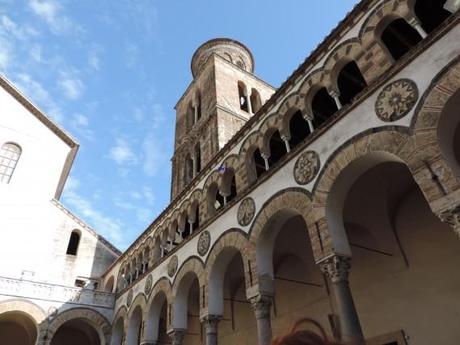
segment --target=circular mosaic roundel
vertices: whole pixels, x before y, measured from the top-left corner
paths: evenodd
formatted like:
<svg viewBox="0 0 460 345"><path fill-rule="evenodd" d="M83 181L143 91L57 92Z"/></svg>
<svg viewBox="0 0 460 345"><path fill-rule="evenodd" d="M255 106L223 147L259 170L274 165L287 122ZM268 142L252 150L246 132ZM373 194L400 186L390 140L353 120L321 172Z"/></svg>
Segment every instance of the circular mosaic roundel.
<svg viewBox="0 0 460 345"><path fill-rule="evenodd" d="M242 226L248 226L254 217L255 213L255 203L253 199L249 197L243 200L240 204L238 210L237 217L238 223Z"/></svg>
<svg viewBox="0 0 460 345"><path fill-rule="evenodd" d="M200 256L204 256L207 252L209 248L210 244L211 237L209 231L208 232L207 230L202 232L198 240L197 247L197 251Z"/></svg>
<svg viewBox="0 0 460 345"><path fill-rule="evenodd" d="M133 300L133 291L132 289L128 292L127 299L127 306L129 307L131 304Z"/></svg>
<svg viewBox="0 0 460 345"><path fill-rule="evenodd" d="M310 183L318 173L320 166L320 161L319 157L317 153L313 151L306 151L301 154L297 160L295 164L293 173L295 181L300 185L304 185Z"/></svg>
<svg viewBox="0 0 460 345"><path fill-rule="evenodd" d="M144 291L146 295L149 295L151 291L153 283L153 278L151 274L147 276L146 282L144 287Z"/></svg>
<svg viewBox="0 0 460 345"><path fill-rule="evenodd" d="M168 263L167 268L168 275L171 277L173 277L177 270L178 266L178 259L176 255L174 255L170 260Z"/></svg>
<svg viewBox="0 0 460 345"><path fill-rule="evenodd" d="M412 80L406 79L399 79L385 86L378 96L375 105L375 110L377 115L382 121L389 122L398 120L405 116L414 106L418 98L418 90L416 85Z"/></svg>

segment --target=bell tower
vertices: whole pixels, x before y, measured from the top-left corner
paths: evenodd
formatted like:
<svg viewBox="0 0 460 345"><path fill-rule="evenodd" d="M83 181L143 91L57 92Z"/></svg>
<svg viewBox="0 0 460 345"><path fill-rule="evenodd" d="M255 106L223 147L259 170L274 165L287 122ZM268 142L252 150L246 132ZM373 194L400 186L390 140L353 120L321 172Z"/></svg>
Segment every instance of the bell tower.
<svg viewBox="0 0 460 345"><path fill-rule="evenodd" d="M231 39L219 38L205 42L193 54L191 65L193 80L175 106L176 114L175 143L175 150L172 159L172 200L179 194L212 158L262 105L274 93L275 89L254 75L254 57L248 48L239 42Z"/></svg>

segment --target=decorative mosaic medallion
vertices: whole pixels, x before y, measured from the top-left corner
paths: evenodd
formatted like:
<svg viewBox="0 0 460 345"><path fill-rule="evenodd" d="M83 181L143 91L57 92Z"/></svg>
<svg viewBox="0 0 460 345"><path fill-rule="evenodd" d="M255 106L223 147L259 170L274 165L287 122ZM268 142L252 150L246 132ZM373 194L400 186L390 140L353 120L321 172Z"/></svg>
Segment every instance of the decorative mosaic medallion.
<svg viewBox="0 0 460 345"><path fill-rule="evenodd" d="M127 305L129 308L133 300L133 291L132 289L128 292L127 299Z"/></svg>
<svg viewBox="0 0 460 345"><path fill-rule="evenodd" d="M306 151L300 155L295 164L293 173L295 181L300 185L304 185L310 183L318 173L320 166L320 161L319 157L317 153L313 151Z"/></svg>
<svg viewBox="0 0 460 345"><path fill-rule="evenodd" d="M241 226L245 226L249 225L253 218L255 213L255 203L253 199L249 197L243 200L240 204L238 209L237 218L238 222Z"/></svg>
<svg viewBox="0 0 460 345"><path fill-rule="evenodd" d="M209 248L210 244L211 237L209 231L208 232L207 230L202 232L198 240L197 247L197 251L200 256L204 256L207 252Z"/></svg>
<svg viewBox="0 0 460 345"><path fill-rule="evenodd" d="M412 80L406 79L399 79L385 86L378 96L375 105L375 110L377 115L382 121L389 122L398 120L405 116L414 106L418 98L418 90L416 85Z"/></svg>
<svg viewBox="0 0 460 345"><path fill-rule="evenodd" d="M168 263L167 268L168 275L171 277L173 277L176 272L176 271L178 267L178 259L176 255L174 255L170 260Z"/></svg>
<svg viewBox="0 0 460 345"><path fill-rule="evenodd" d="M153 278L151 274L149 274L146 280L145 286L144 287L144 291L147 296L150 294L152 288L153 282Z"/></svg>

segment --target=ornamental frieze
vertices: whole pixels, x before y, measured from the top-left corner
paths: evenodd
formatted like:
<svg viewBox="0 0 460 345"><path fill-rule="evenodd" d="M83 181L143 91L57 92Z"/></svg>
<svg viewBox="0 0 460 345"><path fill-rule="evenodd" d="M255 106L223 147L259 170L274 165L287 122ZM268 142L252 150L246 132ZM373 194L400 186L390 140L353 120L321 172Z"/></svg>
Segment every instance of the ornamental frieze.
<svg viewBox="0 0 460 345"><path fill-rule="evenodd" d="M400 119L409 113L415 105L418 98L418 90L416 85L411 79L399 79L385 86L378 96L375 105L375 111L377 115L382 121L389 122L395 121Z"/></svg>
<svg viewBox="0 0 460 345"><path fill-rule="evenodd" d="M178 259L177 255L173 255L175 256L172 256L167 265L167 271L169 276L172 277L173 277L177 270L178 266Z"/></svg>
<svg viewBox="0 0 460 345"><path fill-rule="evenodd" d="M254 217L255 213L255 203L253 199L249 197L243 200L240 204L238 210L237 217L238 223L242 226L248 226Z"/></svg>
<svg viewBox="0 0 460 345"><path fill-rule="evenodd" d="M208 251L210 244L211 237L209 231L206 230L201 233L197 244L197 251L200 256L204 256Z"/></svg>
<svg viewBox="0 0 460 345"><path fill-rule="evenodd" d="M318 172L320 167L320 161L319 157L317 153L313 151L306 151L301 154L297 160L295 164L293 173L295 181L300 185L304 185L310 183L314 179Z"/></svg>

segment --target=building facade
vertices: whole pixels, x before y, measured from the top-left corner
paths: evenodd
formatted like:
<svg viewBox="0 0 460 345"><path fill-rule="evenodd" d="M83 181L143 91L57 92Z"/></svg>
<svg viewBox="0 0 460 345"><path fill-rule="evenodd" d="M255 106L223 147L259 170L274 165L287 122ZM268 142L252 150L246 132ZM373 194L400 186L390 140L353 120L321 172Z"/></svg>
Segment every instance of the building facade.
<svg viewBox="0 0 460 345"><path fill-rule="evenodd" d="M24 345L49 342L67 320L78 324L71 330L86 335L88 345L217 344L252 344L269 345L274 337L286 333L291 323L306 316L322 322L332 337L346 343L383 345L422 344L457 344L460 337L458 328L460 305L457 267L460 260L460 81L460 48L459 1L405 0L362 0L277 90L254 75L254 58L247 47L231 39L217 39L206 42L194 53L191 64L193 80L176 106L176 134L172 176L171 203L131 246L99 274L97 290L114 292L111 310L68 316L58 309L42 324L30 317L30 330L34 324L37 337ZM106 261L94 263L103 266L115 258L108 255ZM0 301L0 325L4 314Z"/></svg>

